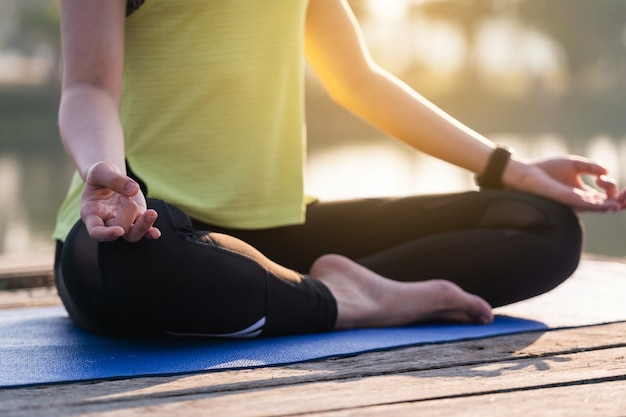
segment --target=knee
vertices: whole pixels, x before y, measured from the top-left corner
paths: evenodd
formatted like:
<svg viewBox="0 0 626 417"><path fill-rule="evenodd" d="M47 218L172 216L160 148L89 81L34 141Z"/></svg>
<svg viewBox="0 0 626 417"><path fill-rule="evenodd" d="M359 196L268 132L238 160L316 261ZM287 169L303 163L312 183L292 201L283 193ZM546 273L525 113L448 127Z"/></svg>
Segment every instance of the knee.
<svg viewBox="0 0 626 417"><path fill-rule="evenodd" d="M537 233L543 237L542 243L538 249L541 255L544 260L544 264L556 281L560 281L564 280L573 274L579 264L583 247L583 229L581 221L572 209L562 204L547 200L541 201L541 208L545 217L545 221L542 227L537 229Z"/></svg>
<svg viewBox="0 0 626 417"><path fill-rule="evenodd" d="M502 228L525 229L537 227L545 223L547 217L543 211L538 207L525 201L511 199L509 200L500 200L493 203L483 212L478 224L483 227L494 228Z"/></svg>
<svg viewBox="0 0 626 417"><path fill-rule="evenodd" d="M553 241L550 247L553 249L553 256L558 256L566 271L568 277L575 271L579 264L581 255L583 248L584 233L582 224L578 216L568 207L559 205L551 222L554 226L552 227Z"/></svg>
<svg viewBox="0 0 626 417"><path fill-rule="evenodd" d="M484 212L479 221L479 226L494 228L505 228L529 231L539 233L549 238L555 248L563 250L569 248L579 252L582 247L582 241L583 235L581 223L578 217L572 209L560 203L535 195L516 192L506 192L506 198L500 198L492 203Z"/></svg>
<svg viewBox="0 0 626 417"><path fill-rule="evenodd" d="M507 228L531 233L535 237L532 252L540 259L539 263L548 268L556 276L566 278L572 274L579 264L583 243L583 231L581 223L575 212L570 208L555 201L531 194L515 192L505 192L500 194L499 199L493 202L485 211L480 221L482 227Z"/></svg>

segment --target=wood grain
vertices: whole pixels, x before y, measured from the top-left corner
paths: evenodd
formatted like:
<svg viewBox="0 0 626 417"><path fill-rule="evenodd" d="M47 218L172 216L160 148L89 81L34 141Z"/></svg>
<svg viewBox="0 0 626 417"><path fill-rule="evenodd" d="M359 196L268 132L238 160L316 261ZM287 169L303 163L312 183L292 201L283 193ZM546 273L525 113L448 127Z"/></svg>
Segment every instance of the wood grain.
<svg viewBox="0 0 626 417"><path fill-rule="evenodd" d="M325 412L383 406L399 403L407 403L499 394L516 391L538 390L564 386L586 385L611 379L619 382L626 374L625 348L623 335L626 330L626 322L607 325L491 338L482 340L416 347L359 355L355 357L252 370L212 372L189 376L140 378L92 383L54 385L0 391L0 414L9 413L17 415L45 410L47 415L114 415L108 413L123 410L123 415L141 415L149 410L154 415L170 415L176 409L184 410L184 415L196 415L210 410L211 415L259 416Z"/></svg>

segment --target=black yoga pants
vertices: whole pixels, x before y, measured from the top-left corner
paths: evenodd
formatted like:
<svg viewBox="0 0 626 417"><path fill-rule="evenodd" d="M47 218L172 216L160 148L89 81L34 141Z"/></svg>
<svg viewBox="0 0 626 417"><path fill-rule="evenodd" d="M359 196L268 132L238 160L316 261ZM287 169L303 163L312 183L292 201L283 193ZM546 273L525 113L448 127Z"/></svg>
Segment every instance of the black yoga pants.
<svg viewBox="0 0 626 417"><path fill-rule="evenodd" d="M64 243L57 246L56 279L60 294L71 316L85 329L108 334L134 335L156 332L238 337L262 336L327 331L333 329L337 312L335 300L325 285L307 275L310 265L320 256L327 253L342 254L388 278L403 281L446 279L483 298L495 307L532 297L552 289L572 274L578 265L582 243L582 232L578 218L569 208L538 196L503 190L485 190L460 193L394 198L363 199L335 202L318 202L308 206L306 224L259 230L227 229L194 221L177 208L160 200L148 199L148 204L160 214L156 225L163 231L160 239L129 243L121 238L114 242L98 243L89 238L82 223L78 222Z"/></svg>

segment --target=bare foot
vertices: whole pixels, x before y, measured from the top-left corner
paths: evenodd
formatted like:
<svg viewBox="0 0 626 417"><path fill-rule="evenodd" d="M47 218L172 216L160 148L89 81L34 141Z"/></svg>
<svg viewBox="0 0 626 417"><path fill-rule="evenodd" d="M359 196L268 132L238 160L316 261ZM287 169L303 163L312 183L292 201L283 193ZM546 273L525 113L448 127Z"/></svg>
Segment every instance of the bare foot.
<svg viewBox="0 0 626 417"><path fill-rule="evenodd" d="M378 327L402 325L423 321L445 321L489 323L494 319L489 304L481 298L466 292L452 282L443 280L434 280L415 282L398 282L383 277L343 256L330 254L321 257L311 266L310 276L321 281L330 289L337 302L338 314L335 329L363 327Z"/></svg>

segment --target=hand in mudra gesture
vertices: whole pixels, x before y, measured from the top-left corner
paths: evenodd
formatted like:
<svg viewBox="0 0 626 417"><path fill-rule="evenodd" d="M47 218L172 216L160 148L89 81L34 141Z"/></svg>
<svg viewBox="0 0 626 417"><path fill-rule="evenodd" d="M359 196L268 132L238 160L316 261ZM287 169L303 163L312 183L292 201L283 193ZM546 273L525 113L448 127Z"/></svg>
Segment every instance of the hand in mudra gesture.
<svg viewBox="0 0 626 417"><path fill-rule="evenodd" d="M147 208L145 199L138 184L133 180L120 172L115 165L105 162L99 162L90 169L87 176L81 202L81 217L86 226L90 236L94 239L100 241L111 241L122 237L131 242L135 242L143 238L155 239L160 237L161 233L154 225L157 215L156 211Z"/></svg>
<svg viewBox="0 0 626 417"><path fill-rule="evenodd" d="M565 156L546 159L530 163L520 163L516 161L511 161L511 166L504 175L503 182L506 188L529 192L547 197L567 205L578 211L609 211L622 209L626 198L626 191L619 193L615 182L606 176L609 171L600 164L585 158L574 156ZM586 175L594 177L597 188L584 183L582 177Z"/></svg>

